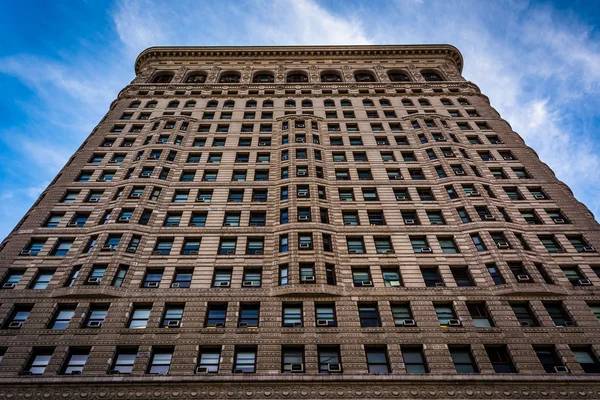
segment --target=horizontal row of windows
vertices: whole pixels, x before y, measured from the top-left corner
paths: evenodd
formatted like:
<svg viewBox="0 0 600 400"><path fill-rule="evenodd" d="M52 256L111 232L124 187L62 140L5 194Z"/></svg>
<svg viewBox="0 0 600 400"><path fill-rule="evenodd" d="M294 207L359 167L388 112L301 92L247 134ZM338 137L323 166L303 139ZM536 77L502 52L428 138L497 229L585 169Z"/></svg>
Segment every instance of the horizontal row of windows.
<svg viewBox="0 0 600 400"><path fill-rule="evenodd" d="M262 108L271 108L275 106L275 101L279 107L292 108L299 106L303 108L313 108L313 100L306 99L298 101L292 99L280 100L274 100L268 99L261 102ZM177 109L181 106L185 109L196 108L196 101L190 100L183 102L176 100L170 100L165 109ZM471 106L470 102L464 98L459 98L455 100L456 104L449 98L439 98L441 105L446 107L458 105L463 106ZM356 106L351 99L340 99L339 106L343 108L348 108ZM236 107L236 100L225 100L220 107L230 109ZM400 101L403 107L414 107L415 104L411 98L402 98ZM392 103L389 99L381 98L377 101L380 107L392 107ZM336 107L335 99L323 99L323 107L328 108ZM247 100L244 104L244 108L258 108L258 100ZM219 108L219 100L209 100L203 108ZM361 104L365 107L375 107L376 104L374 100L367 98L362 100ZM145 103L144 108L155 109L158 105L158 100L150 100ZM420 106L432 106L431 100L424 98L420 98L416 100ZM137 109L142 106L142 101L136 100L128 104L128 108ZM476 110L466 110L468 117L478 117L479 115ZM284 101L282 106L281 101Z"/></svg>
<svg viewBox="0 0 600 400"><path fill-rule="evenodd" d="M436 367L429 364L426 356L429 350L427 345L401 344L398 352L396 348L392 358L387 345L374 345L366 344L361 346L364 352L364 364L359 367L353 359L353 368L363 368L371 374L405 373L412 374L422 374L436 371ZM519 366L513 359L508 345L482 345L476 355L472 345L453 344L445 346L448 352L446 355L453 364L457 374L477 374L488 368L496 373L519 373ZM328 374L343 373L342 353L339 345L317 345L315 350L307 350L304 345L283 345L280 349L281 373L311 373ZM573 372L600 373L600 362L594 348L590 345L564 345L559 348L551 344L535 344L531 349L538 359L541 367L548 373L568 373ZM170 373L172 362L177 360L176 346L154 346L147 356L140 355L140 347L117 347L112 356L108 374L135 374L140 373L166 375ZM198 374L231 372L232 373L251 373L262 372L258 363L258 345L236 345L226 353L221 346L201 346L195 371ZM84 371L93 347L70 347L57 372L62 375L81 375ZM34 347L30 353L21 375L43 375L51 361L61 355L55 355L55 349L51 347ZM570 371L565 362L566 356L572 369L576 364L582 371ZM7 350L3 349L0 358L6 354ZM271 348L269 357L273 357ZM436 357L440 356L438 349ZM107 363L95 363L101 365Z"/></svg>
<svg viewBox="0 0 600 400"><path fill-rule="evenodd" d="M340 71L336 70L328 70L320 73L320 82L325 83L345 82L345 75ZM389 80L393 82L414 82L415 80L407 70L391 70L386 73ZM286 73L286 83L309 83L309 73L301 70L297 70ZM375 72L366 70L361 70L352 73L355 82L362 83L379 81ZM242 72L232 71L222 71L217 80L218 83L240 83L242 76ZM436 69L423 69L418 71L424 80L434 82L446 80L442 72ZM253 74L252 79L252 83L275 83L275 72L269 71L258 71ZM205 83L209 72L199 71L194 71L188 73L181 83ZM175 76L175 72L165 71L158 71L149 80L150 83L171 83Z"/></svg>
<svg viewBox="0 0 600 400"><path fill-rule="evenodd" d="M204 311L203 328L221 328L230 327L231 323L238 328L257 328L263 325L272 327L278 325L284 328L299 328L307 326L332 327L344 326L356 320L357 315L361 328L401 327L432 326L431 319L434 313L441 328L463 327L492 328L498 325L486 302L469 302L460 305L462 311L458 314L454 303L440 301L431 303L432 311L424 309L424 303L419 301L418 312L414 313L410 302L388 302L382 303L383 315L378 302L355 302L356 310L351 312L344 306L344 316L340 322L335 302L314 302L314 316L308 316L303 302L286 302L262 305L269 310L263 312L267 315L279 314L280 318L269 317L266 321L261 313L261 302L254 302L241 302L230 307L228 302L208 302ZM187 319L185 311L186 303L166 303L161 309L161 318L156 318L157 310L153 310L153 303L133 303L128 310L118 309L119 314L126 313L128 317L124 327L131 329L143 329L152 327L169 328L182 328L193 319L197 321L197 307L193 318ZM534 309L529 301L510 301L509 305L517 321L524 327L550 326L561 327L573 327L578 325L561 302L551 301L542 301L543 309ZM86 309L83 318L75 317L78 304L59 304L46 324L46 329L63 330L69 328L101 328L106 322L110 305L105 303L93 303ZM33 310L33 304L15 304L3 324L4 329L19 329L23 327ZM590 310L596 317L600 317L600 306L596 303L589 303ZM504 311L497 312L502 315L500 325L506 324ZM306 318L314 318L314 322L309 322ZM41 321L40 315L35 321Z"/></svg>
<svg viewBox="0 0 600 400"><path fill-rule="evenodd" d="M374 249L376 254L391 254L395 253L391 236L377 235L372 238L359 235L346 235L345 240L348 254L363 254L372 253ZM427 254L432 253L457 254L461 252L454 236L436 236L436 241L439 247L432 247L433 241L425 235L409 235L407 239L415 254ZM548 253L564 253L570 250L559 241L556 235L551 234L537 235L539 242ZM265 251L265 236L249 236L239 241L245 244L245 255L263 255ZM216 255L233 255L238 254L238 237L229 237L221 236L216 251ZM67 255L75 240L74 238L58 238L53 243L49 252L44 255L63 257ZM163 256L172 254L175 242L175 237L158 237L153 246L153 255ZM577 253L595 253L596 251L582 235L565 235L567 241ZM36 256L44 252L47 238L33 237L20 253L21 256ZM202 237L187 237L182 239L183 243L180 248L179 255L199 255ZM111 252L118 251L124 234L120 233L109 233L99 251ZM297 250L314 250L315 238L312 232L298 232L297 237ZM488 233L499 250L509 250L513 248L504 231L492 231ZM479 233L471 233L471 240L479 252L488 250ZM92 236L87 239L83 248L83 253L89 253L95 249L98 244L98 236ZM134 234L126 248L126 252L135 253L140 245L141 237ZM333 252L334 248L331 235L323 233L321 237L324 251ZM279 235L279 251L289 251L289 235ZM532 250L523 234L514 234L524 250ZM299 222L309 219L309 215L305 213L305 219L299 214ZM236 225L236 217L231 218L232 223L226 226ZM406 240L396 237L396 241L401 241L406 245ZM202 253L206 256L207 250L203 249Z"/></svg>

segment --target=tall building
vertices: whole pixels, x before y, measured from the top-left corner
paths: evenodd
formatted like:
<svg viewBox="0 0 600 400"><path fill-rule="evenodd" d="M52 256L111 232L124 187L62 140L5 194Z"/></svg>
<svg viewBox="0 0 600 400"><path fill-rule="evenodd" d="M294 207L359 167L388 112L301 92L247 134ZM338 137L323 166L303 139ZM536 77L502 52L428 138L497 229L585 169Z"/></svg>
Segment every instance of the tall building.
<svg viewBox="0 0 600 400"><path fill-rule="evenodd" d="M391 398L414 399L600 399L600 256L600 228L590 212L502 119L476 85L461 77L463 58L456 48L446 45L411 46L199 47L150 48L141 53L135 64L136 78L119 93L106 115L6 240L0 251L0 399L293 399Z"/></svg>

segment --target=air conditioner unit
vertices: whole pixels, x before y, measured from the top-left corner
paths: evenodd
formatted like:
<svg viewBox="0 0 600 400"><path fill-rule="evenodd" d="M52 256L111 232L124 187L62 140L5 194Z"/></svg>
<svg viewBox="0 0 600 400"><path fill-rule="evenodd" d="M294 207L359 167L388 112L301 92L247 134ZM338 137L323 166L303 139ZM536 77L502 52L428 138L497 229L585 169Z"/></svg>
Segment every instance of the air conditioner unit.
<svg viewBox="0 0 600 400"><path fill-rule="evenodd" d="M300 242L299 247L305 249L310 249L311 245L308 243L301 243Z"/></svg>
<svg viewBox="0 0 600 400"><path fill-rule="evenodd" d="M513 160L515 159L511 156L503 156L503 159L506 160Z"/></svg>
<svg viewBox="0 0 600 400"><path fill-rule="evenodd" d="M361 286L366 287L368 287L373 286L373 282L369 280L370 281L361 281Z"/></svg>
<svg viewBox="0 0 600 400"><path fill-rule="evenodd" d="M177 283L173 283L169 286L172 288L180 288L180 283L175 282Z"/></svg>
<svg viewBox="0 0 600 400"><path fill-rule="evenodd" d="M177 320L167 320L169 321L165 321L164 325L169 328L180 327L181 325L181 321Z"/></svg>
<svg viewBox="0 0 600 400"><path fill-rule="evenodd" d="M461 326L461 321L457 319L449 319L448 322L448 326Z"/></svg>
<svg viewBox="0 0 600 400"><path fill-rule="evenodd" d="M134 253L136 252L136 248L134 247L128 247L126 250L126 252L130 253Z"/></svg>
<svg viewBox="0 0 600 400"><path fill-rule="evenodd" d="M103 245L101 249L103 251L113 251L116 249L111 245Z"/></svg>
<svg viewBox="0 0 600 400"><path fill-rule="evenodd" d="M344 225L349 226L358 225L357 223L353 222L346 221L345 223L344 221Z"/></svg>
<svg viewBox="0 0 600 400"><path fill-rule="evenodd" d="M302 322L294 322L292 326L295 327L301 327L303 326Z"/></svg>
<svg viewBox="0 0 600 400"><path fill-rule="evenodd" d="M238 327L243 328L247 328L249 326L247 322L240 322L238 325Z"/></svg>
<svg viewBox="0 0 600 400"><path fill-rule="evenodd" d="M93 202L93 203L101 201L100 200L100 198L92 198L88 199L88 202Z"/></svg>
<svg viewBox="0 0 600 400"><path fill-rule="evenodd" d="M297 176L306 176L307 174L307 172L305 171L298 171L297 174Z"/></svg>
<svg viewBox="0 0 600 400"><path fill-rule="evenodd" d="M233 255L235 254L235 250L228 250L224 253L227 255Z"/></svg>
<svg viewBox="0 0 600 400"><path fill-rule="evenodd" d="M492 215L484 215L483 218L484 220L489 221L494 221L495 219L496 218Z"/></svg>
<svg viewBox="0 0 600 400"><path fill-rule="evenodd" d="M591 286L592 284L592 282L588 279L582 279L578 280L578 285L583 286Z"/></svg>
<svg viewBox="0 0 600 400"><path fill-rule="evenodd" d="M358 251L353 249L349 249L348 252L350 254L358 254Z"/></svg>
<svg viewBox="0 0 600 400"><path fill-rule="evenodd" d="M392 249L386 249L382 251L382 254L393 254L396 252Z"/></svg>
<svg viewBox="0 0 600 400"><path fill-rule="evenodd" d="M12 289L16 287L16 283L4 283L2 287L4 289Z"/></svg>
<svg viewBox="0 0 600 400"><path fill-rule="evenodd" d="M31 255L31 251L29 250L23 250L18 254L23 255Z"/></svg>
<svg viewBox="0 0 600 400"><path fill-rule="evenodd" d="M133 145L133 143L125 143L124 142L123 147L132 147Z"/></svg>
<svg viewBox="0 0 600 400"><path fill-rule="evenodd" d="M140 176L140 178L149 178L151 177L151 173L142 173Z"/></svg>
<svg viewBox="0 0 600 400"><path fill-rule="evenodd" d="M389 281L390 286L393 287L399 287L401 286L401 282L398 280L393 280Z"/></svg>
<svg viewBox="0 0 600 400"><path fill-rule="evenodd" d="M397 195L395 200L402 201L408 200L408 197L403 195Z"/></svg>
<svg viewBox="0 0 600 400"><path fill-rule="evenodd" d="M109 163L113 163L113 164L118 162L115 160L109 160Z"/></svg>
<svg viewBox="0 0 600 400"><path fill-rule="evenodd" d="M576 325L577 324L573 321L565 321L564 324L565 327L575 327Z"/></svg>
<svg viewBox="0 0 600 400"><path fill-rule="evenodd" d="M217 328L223 328L225 327L225 323L223 322L219 322L215 323L214 327Z"/></svg>
<svg viewBox="0 0 600 400"><path fill-rule="evenodd" d="M166 223L165 226L170 227L177 227L179 226L179 222L172 222L170 223Z"/></svg>
<svg viewBox="0 0 600 400"><path fill-rule="evenodd" d="M385 141L377 141L377 145L385 145L388 143Z"/></svg>
<svg viewBox="0 0 600 400"><path fill-rule="evenodd" d="M218 282L216 286L219 287L230 287L230 282L228 281L221 281L219 282Z"/></svg>
<svg viewBox="0 0 600 400"><path fill-rule="evenodd" d="M516 275L517 281L522 282L527 282L531 280L530 276L525 274L521 274L523 275Z"/></svg>
<svg viewBox="0 0 600 400"><path fill-rule="evenodd" d="M291 372L304 372L304 366L301 364L284 364L284 371Z"/></svg>
<svg viewBox="0 0 600 400"><path fill-rule="evenodd" d="M298 220L303 221L307 221L309 220L309 216L300 216L299 215Z"/></svg>
<svg viewBox="0 0 600 400"><path fill-rule="evenodd" d="M98 182L106 182L106 180L107 179L103 178L100 177L95 180Z"/></svg>
<svg viewBox="0 0 600 400"><path fill-rule="evenodd" d="M590 246L587 246L582 248L583 252L596 252L596 249L595 248Z"/></svg>
<svg viewBox="0 0 600 400"><path fill-rule="evenodd" d="M185 254L188 255L197 255L199 254L198 251L197 251L191 250L193 251L189 251Z"/></svg>
<svg viewBox="0 0 600 400"><path fill-rule="evenodd" d="M553 221L557 224L564 224L566 221L564 219L560 218L554 218Z"/></svg>
<svg viewBox="0 0 600 400"><path fill-rule="evenodd" d="M77 227L77 223L75 222L69 222L67 225L67 227Z"/></svg>
<svg viewBox="0 0 600 400"><path fill-rule="evenodd" d="M471 191L473 192L467 193L467 197L481 197L481 194L480 193L476 191Z"/></svg>
<svg viewBox="0 0 600 400"><path fill-rule="evenodd" d="M243 281L242 284L243 287L250 287L254 286L254 281Z"/></svg>
<svg viewBox="0 0 600 400"><path fill-rule="evenodd" d="M402 325L405 326L416 326L416 321L413 319L406 319L402 321Z"/></svg>
<svg viewBox="0 0 600 400"><path fill-rule="evenodd" d="M337 363L329 363L327 368L328 372L334 373L338 373L342 371L341 364Z"/></svg>
<svg viewBox="0 0 600 400"><path fill-rule="evenodd" d="M98 277L90 277L92 278L88 278L87 283L90 284L96 284L96 285L100 284L102 279Z"/></svg>
<svg viewBox="0 0 600 400"><path fill-rule="evenodd" d="M510 245L506 242L497 242L496 244L499 250L500 249L510 249Z"/></svg>
<svg viewBox="0 0 600 400"><path fill-rule="evenodd" d="M23 323L24 322L16 321L12 321L14 322L10 322L8 326L9 329L18 329L22 327Z"/></svg>
<svg viewBox="0 0 600 400"><path fill-rule="evenodd" d="M145 285L145 287L150 288L158 288L160 284L160 282L146 282Z"/></svg>
<svg viewBox="0 0 600 400"><path fill-rule="evenodd" d="M244 373L246 372L242 369L235 369L234 368L233 373Z"/></svg>
<svg viewBox="0 0 600 400"><path fill-rule="evenodd" d="M527 327L531 326L531 323L527 321L521 321L520 324L522 327Z"/></svg>
<svg viewBox="0 0 600 400"><path fill-rule="evenodd" d="M325 319L317 319L316 324L318 326L329 326L333 321Z"/></svg>
<svg viewBox="0 0 600 400"><path fill-rule="evenodd" d="M82 371L75 370L73 371L72 371L68 374L71 375L82 375Z"/></svg>
<svg viewBox="0 0 600 400"><path fill-rule="evenodd" d="M254 250L254 253L252 254L257 255L261 255L263 254L263 250Z"/></svg>
<svg viewBox="0 0 600 400"><path fill-rule="evenodd" d="M425 248L421 248L420 251L422 253L432 253L432 249L428 247L423 247Z"/></svg>
<svg viewBox="0 0 600 400"><path fill-rule="evenodd" d="M306 282L314 282L315 280L315 276L302 276L301 279L301 281Z"/></svg>
<svg viewBox="0 0 600 400"><path fill-rule="evenodd" d="M130 198L141 198L142 194L140 193L131 193L130 196Z"/></svg>
<svg viewBox="0 0 600 400"><path fill-rule="evenodd" d="M403 177L400 175L392 175L394 176L390 176L390 180L403 180Z"/></svg>
<svg viewBox="0 0 600 400"><path fill-rule="evenodd" d="M118 220L119 222L124 223L129 223L130 221L130 217L120 217Z"/></svg>
<svg viewBox="0 0 600 400"><path fill-rule="evenodd" d="M161 251L157 250L156 250L151 254L156 255L162 255Z"/></svg>
<svg viewBox="0 0 600 400"><path fill-rule="evenodd" d="M104 142L103 147L112 147L112 143L105 143Z"/></svg>
<svg viewBox="0 0 600 400"><path fill-rule="evenodd" d="M442 282L435 282L435 287L444 287L444 283Z"/></svg>
<svg viewBox="0 0 600 400"><path fill-rule="evenodd" d="M557 253L565 253L565 249L561 248L556 248L554 252Z"/></svg>
<svg viewBox="0 0 600 400"><path fill-rule="evenodd" d="M308 193L304 192L298 192L297 195L297 197L308 197Z"/></svg>
<svg viewBox="0 0 600 400"><path fill-rule="evenodd" d="M416 220L412 219L404 219L404 224L407 225L414 225L416 224Z"/></svg>
<svg viewBox="0 0 600 400"><path fill-rule="evenodd" d="M569 369L565 366L556 366L553 368L556 373L569 373Z"/></svg>
<svg viewBox="0 0 600 400"><path fill-rule="evenodd" d="M543 200L547 198L543 195L534 195L534 198L539 200Z"/></svg>
<svg viewBox="0 0 600 400"><path fill-rule="evenodd" d="M447 139L443 137L440 137L435 139L437 142L446 142L447 140Z"/></svg>
<svg viewBox="0 0 600 400"><path fill-rule="evenodd" d="M198 374L202 374L209 373L209 369L206 367L197 367L196 369L196 373Z"/></svg>
<svg viewBox="0 0 600 400"><path fill-rule="evenodd" d="M102 327L103 323L102 321L88 321L87 326L89 328L98 328Z"/></svg>
<svg viewBox="0 0 600 400"><path fill-rule="evenodd" d="M305 139L303 138L296 138L296 142L301 142L301 143L305 142Z"/></svg>
<svg viewBox="0 0 600 400"><path fill-rule="evenodd" d="M453 158L457 156L454 153L450 152L447 153L444 153L444 156L449 158Z"/></svg>
<svg viewBox="0 0 600 400"><path fill-rule="evenodd" d="M457 170L459 171L455 171L455 175L465 175L465 172L461 170Z"/></svg>
<svg viewBox="0 0 600 400"><path fill-rule="evenodd" d="M435 221L430 221L431 225L444 225L444 221L443 221L433 220Z"/></svg>

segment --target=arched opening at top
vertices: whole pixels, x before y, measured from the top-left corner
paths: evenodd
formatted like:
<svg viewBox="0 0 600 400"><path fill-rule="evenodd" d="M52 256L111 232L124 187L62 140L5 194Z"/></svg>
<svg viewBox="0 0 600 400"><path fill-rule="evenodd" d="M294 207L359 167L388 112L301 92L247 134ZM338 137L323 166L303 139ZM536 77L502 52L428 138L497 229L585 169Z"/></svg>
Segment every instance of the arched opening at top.
<svg viewBox="0 0 600 400"><path fill-rule="evenodd" d="M184 108L194 108L196 104L196 101L187 101L184 106Z"/></svg>
<svg viewBox="0 0 600 400"><path fill-rule="evenodd" d="M152 83L169 83L173 80L174 74L170 72L161 72L157 74L156 74L152 80Z"/></svg>
<svg viewBox="0 0 600 400"><path fill-rule="evenodd" d="M295 100L286 100L284 106L287 107L296 107L296 103Z"/></svg>
<svg viewBox="0 0 600 400"><path fill-rule="evenodd" d="M304 83L308 82L308 76L306 73L300 72L292 72L287 75L287 83Z"/></svg>
<svg viewBox="0 0 600 400"><path fill-rule="evenodd" d="M342 78L340 74L336 72L333 72L329 71L327 72L323 72L321 75L321 82L342 82Z"/></svg>
<svg viewBox="0 0 600 400"><path fill-rule="evenodd" d="M310 100L303 100L301 104L303 108L309 108L313 107L313 102Z"/></svg>
<svg viewBox="0 0 600 400"><path fill-rule="evenodd" d="M433 82L438 81L443 81L445 80L442 76L440 72L436 71L428 70L423 70L425 71L421 71L421 74L425 80L425 81L429 81Z"/></svg>
<svg viewBox="0 0 600 400"><path fill-rule="evenodd" d="M135 101L131 103L130 103L128 107L129 108L140 108L138 107L142 104L141 103L140 101Z"/></svg>
<svg viewBox="0 0 600 400"><path fill-rule="evenodd" d="M203 73L199 73L194 72L187 76L185 83L204 83L206 80L207 75Z"/></svg>
<svg viewBox="0 0 600 400"><path fill-rule="evenodd" d="M170 103L169 101L167 108L178 108L178 107L180 103L179 101L171 101Z"/></svg>
<svg viewBox="0 0 600 400"><path fill-rule="evenodd" d="M388 74L390 81L395 82L410 82L411 80L408 74L402 71L390 71Z"/></svg>
<svg viewBox="0 0 600 400"><path fill-rule="evenodd" d="M273 74L269 72L259 72L254 75L253 79L253 83L274 83L275 79Z"/></svg>
<svg viewBox="0 0 600 400"><path fill-rule="evenodd" d="M354 75L356 82L376 82L376 79L374 74L370 72L366 71L359 71L354 74Z"/></svg>
<svg viewBox="0 0 600 400"><path fill-rule="evenodd" d="M219 83L239 83L240 81L241 76L239 73L235 72L227 72L220 76Z"/></svg>

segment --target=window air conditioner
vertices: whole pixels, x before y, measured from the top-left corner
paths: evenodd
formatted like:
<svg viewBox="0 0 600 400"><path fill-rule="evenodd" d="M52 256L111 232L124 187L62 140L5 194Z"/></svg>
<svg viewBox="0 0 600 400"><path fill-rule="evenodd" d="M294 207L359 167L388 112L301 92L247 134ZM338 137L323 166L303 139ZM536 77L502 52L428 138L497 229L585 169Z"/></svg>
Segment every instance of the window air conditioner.
<svg viewBox="0 0 600 400"><path fill-rule="evenodd" d="M420 252L423 253L432 253L432 249L428 247L424 247L420 249Z"/></svg>
<svg viewBox="0 0 600 400"><path fill-rule="evenodd" d="M88 278L87 283L89 284L93 284L97 285L100 284L102 279L98 277L90 277L92 278Z"/></svg>
<svg viewBox="0 0 600 400"><path fill-rule="evenodd" d="M517 277L516 277L519 282L527 282L531 280L530 276L525 274L521 274L523 275L517 275Z"/></svg>
<svg viewBox="0 0 600 400"><path fill-rule="evenodd" d="M448 322L448 326L461 326L461 321L457 319L449 319Z"/></svg>
<svg viewBox="0 0 600 400"><path fill-rule="evenodd" d="M410 326L416 326L416 321L413 319L406 319L402 321L402 325L407 327Z"/></svg>
<svg viewBox="0 0 600 400"><path fill-rule="evenodd" d="M181 321L177 320L167 320L169 321L165 321L165 327L171 328L180 327L181 325Z"/></svg>
<svg viewBox="0 0 600 400"><path fill-rule="evenodd" d="M4 283L2 287L4 289L12 289L16 287L16 283Z"/></svg>

